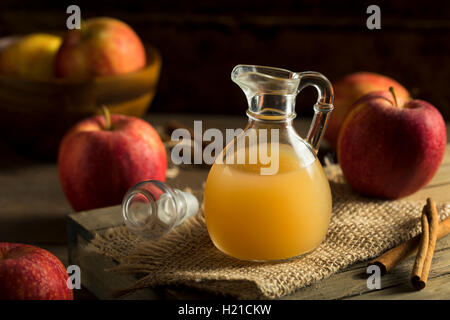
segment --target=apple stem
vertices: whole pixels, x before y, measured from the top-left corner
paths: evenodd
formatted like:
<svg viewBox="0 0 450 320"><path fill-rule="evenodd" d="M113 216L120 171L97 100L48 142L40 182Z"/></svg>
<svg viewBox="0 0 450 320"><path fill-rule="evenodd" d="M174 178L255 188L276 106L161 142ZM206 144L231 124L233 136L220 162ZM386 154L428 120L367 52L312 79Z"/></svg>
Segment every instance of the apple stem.
<svg viewBox="0 0 450 320"><path fill-rule="evenodd" d="M108 131L111 130L111 120L110 113L107 107L106 106L102 106L102 111L105 118L105 125L104 129Z"/></svg>
<svg viewBox="0 0 450 320"><path fill-rule="evenodd" d="M394 87L391 86L389 89L389 90L393 96L394 100L395 106L398 107L398 104L396 95Z"/></svg>

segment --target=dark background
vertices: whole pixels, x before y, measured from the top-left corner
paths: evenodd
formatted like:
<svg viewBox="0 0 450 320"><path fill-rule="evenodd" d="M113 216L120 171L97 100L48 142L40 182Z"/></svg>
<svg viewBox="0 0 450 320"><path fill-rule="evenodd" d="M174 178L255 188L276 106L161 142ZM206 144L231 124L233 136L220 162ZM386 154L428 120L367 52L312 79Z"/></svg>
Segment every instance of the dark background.
<svg viewBox="0 0 450 320"><path fill-rule="evenodd" d="M287 0L281 1L208 0L200 1L89 1L65 2L2 0L0 14L0 36L38 31L64 31L67 16L65 12L68 5L79 4L84 19L96 16L112 16L128 22L146 43L150 43L162 52L163 66L158 93L149 111L225 114L244 114L246 107L244 95L230 79L230 73L234 65L241 63L266 65L286 68L293 71L315 70L324 74L333 82L346 74L358 71L373 71L393 77L409 89L413 96L430 102L440 109L446 120L450 120L450 67L449 63L450 43L450 1L383 1L379 2L318 0L302 1ZM366 28L366 10L369 4L377 4L381 7L382 29L373 31ZM303 91L298 100L297 111L302 115L311 114L311 106L315 98L314 88Z"/></svg>

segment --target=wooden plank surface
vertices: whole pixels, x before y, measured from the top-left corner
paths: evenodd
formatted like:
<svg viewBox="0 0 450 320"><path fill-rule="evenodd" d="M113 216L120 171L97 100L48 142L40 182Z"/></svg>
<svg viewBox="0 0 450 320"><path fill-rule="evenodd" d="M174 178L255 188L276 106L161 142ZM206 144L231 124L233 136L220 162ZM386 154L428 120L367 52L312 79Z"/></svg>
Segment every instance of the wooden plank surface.
<svg viewBox="0 0 450 320"><path fill-rule="evenodd" d="M66 266L69 264L66 228L66 217L72 211L60 187L56 163L43 162L35 162L14 152L8 145L0 140L0 146L2 153L0 160L0 221L0 241L19 242L31 244L45 248L57 256ZM204 128L215 127L220 129L244 127L247 120L245 116L216 116L176 114L160 114L150 113L146 119L156 126L164 126L168 120L175 119L192 126L193 120L200 119L204 120ZM423 200L426 196L434 196L438 201L450 199L450 154L447 149L444 161L435 177L428 186L410 197ZM181 172L180 176L169 183L176 187L182 187L189 186L195 189L200 188L207 175L207 169L194 167ZM205 298L204 294L195 291L166 288L158 292L158 297L167 298L192 297ZM307 132L310 120L298 118L295 122L298 131L304 136ZM75 297L85 299L94 297L87 290L76 290ZM332 281L335 276L316 284L330 287L334 286L333 281L328 286L326 281ZM302 294L313 297L312 291L291 296L295 298L300 298ZM86 215L86 221L91 219ZM449 125L446 132L450 132Z"/></svg>
<svg viewBox="0 0 450 320"><path fill-rule="evenodd" d="M428 283L426 289L419 291L413 290L409 283L409 279L414 257L408 258L388 274L382 277L380 290L371 290L367 288L366 262L357 263L346 270L321 281L299 290L281 299L450 299L449 277L450 255L450 235L438 242ZM120 206L115 207L74 214L69 217L70 223L80 228L88 228L88 235L97 232L101 233L105 228L122 224ZM408 197L407 199L422 200L430 196L439 201L450 201L450 144L449 144L442 164L437 174L427 186L418 192ZM153 299L166 298L196 298L203 299L212 297L188 288L180 288L166 287L140 293L139 298ZM173 181L168 181L172 186L183 187L189 182L189 187L200 186L206 177L207 170L201 169L181 170L180 175ZM125 280L119 276L114 279L108 278L110 288L88 288L102 298L111 296L111 290L117 290L119 285L130 284L135 280L132 276ZM75 263L85 263L75 259Z"/></svg>

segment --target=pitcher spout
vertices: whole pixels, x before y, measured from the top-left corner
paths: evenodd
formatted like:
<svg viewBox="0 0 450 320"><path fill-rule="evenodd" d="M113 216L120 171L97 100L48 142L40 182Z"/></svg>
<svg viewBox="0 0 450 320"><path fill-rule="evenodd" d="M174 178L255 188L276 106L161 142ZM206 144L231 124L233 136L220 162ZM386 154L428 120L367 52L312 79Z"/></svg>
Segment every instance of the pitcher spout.
<svg viewBox="0 0 450 320"><path fill-rule="evenodd" d="M329 116L333 108L333 89L328 79L320 73L311 71L303 72L294 72L284 69L270 67L251 65L237 65L232 71L231 78L244 92L247 98L249 108L247 113L250 118L262 120L277 121L283 121L295 118L295 105L296 97L299 91L308 86L314 86L318 93L318 98L314 107L315 115L307 137L307 141L315 152L317 152L328 122Z"/></svg>
<svg viewBox="0 0 450 320"><path fill-rule="evenodd" d="M249 65L237 65L233 70L231 74L232 79L244 92L248 102L250 115L265 117L284 117L291 118L295 117L295 101L298 91L300 83L300 78L297 73L285 69L261 66Z"/></svg>

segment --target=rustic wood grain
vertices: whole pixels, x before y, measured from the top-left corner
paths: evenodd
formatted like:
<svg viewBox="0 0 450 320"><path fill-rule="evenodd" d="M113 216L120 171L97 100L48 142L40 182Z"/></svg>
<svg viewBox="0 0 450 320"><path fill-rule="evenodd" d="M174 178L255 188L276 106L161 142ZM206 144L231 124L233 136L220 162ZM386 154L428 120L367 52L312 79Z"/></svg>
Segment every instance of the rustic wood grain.
<svg viewBox="0 0 450 320"><path fill-rule="evenodd" d="M435 295L431 295L427 290L440 285L442 276L446 276L450 262L450 235L438 241L427 289L417 293L411 294L412 289L409 285L410 271L415 257L408 258L388 274L382 277L382 288L379 292L384 292L389 288L385 297L373 295L373 291L368 289L366 283L367 276L366 271L366 263L358 263L348 269L329 278L302 289L281 299L351 299L368 295L366 299L371 299L372 296L384 299L390 299L399 298L392 293L397 293L405 299L445 299L447 291L431 289ZM140 297L150 298L161 297L178 299L183 298L190 298L203 299L211 296L203 295L197 291L184 288L173 289L169 287L164 289L159 289L158 294L151 290ZM120 222L120 207L114 207L109 211L100 209L101 220L108 220L107 225L113 226ZM119 276L112 278L105 275L108 279L113 290L130 284L135 279L128 277L129 283ZM91 273L97 274L98 268L91 268L99 265L75 259L75 263L83 265L82 269L87 271L86 278ZM102 283L102 288L93 287L92 290L102 298L108 297L112 294L104 289ZM94 212L89 212L72 216L78 222L88 221L88 214L97 214ZM105 229L100 226L98 233ZM94 280L89 280L88 284L93 284ZM108 263L108 268L115 264ZM391 289L398 286L400 289Z"/></svg>
<svg viewBox="0 0 450 320"><path fill-rule="evenodd" d="M0 221L0 241L21 242L44 247L61 259L66 266L69 262L68 257L66 226L67 215L72 211L60 187L56 163L42 162L35 162L16 153L4 141L0 141L2 152L0 159ZM156 126L164 126L169 119L176 119L188 125L192 125L195 119L204 119L204 128L215 127L220 129L229 128L236 128L245 126L247 120L245 116L215 116L200 114L194 115L150 113L146 119ZM426 196L433 196L438 201L449 200L450 194L449 183L450 153L448 147L443 162L438 172L429 185L409 198L424 200ZM189 186L193 188L200 188L207 175L208 171L204 168L194 168L182 170L180 176L170 182L171 186L180 187ZM166 288L160 292L162 298L181 298L185 297L208 298L205 294L191 289L173 288ZM310 120L299 117L295 122L298 131L304 136L307 132ZM334 286L334 278L342 275L336 275L317 284L321 288L330 288ZM328 296L324 293L319 295L312 285L311 289L305 288L309 293L304 292L305 297ZM84 294L77 291L75 295L84 298L93 298L88 293ZM364 264L351 266L347 271L363 268ZM91 220L89 215L80 216L80 222ZM431 287L436 280L432 277L426 290ZM355 290L365 282L361 279L361 283L355 286ZM295 293L292 297L300 298L300 294ZM116 224L120 219L120 213L116 218ZM408 260L404 262L408 268L407 263L413 263ZM329 298L337 298L330 293ZM114 278L106 275L112 282ZM444 240L438 241L438 246ZM450 127L448 126L447 132L450 132ZM90 273L88 269L84 274Z"/></svg>
<svg viewBox="0 0 450 320"><path fill-rule="evenodd" d="M358 263L339 273L329 278L302 289L281 299L444 299L449 298L449 289L440 288L448 279L448 267L450 263L450 235L438 241L437 247L427 288L419 292L414 292L409 283L410 271L415 257L408 258L388 274L382 277L382 289L374 291L367 288L366 262ZM449 143L441 166L436 175L426 187L414 194L407 199L422 200L429 196L433 197L437 201L450 201L450 145ZM71 215L68 219L83 229L84 225L92 229L84 236L88 237L95 232L101 232L106 227L121 224L120 207L115 207ZM194 299L206 299L212 297L199 291L183 287L166 287L155 290L150 290L141 297L145 298ZM184 187L189 180L189 187L196 177L196 181L193 185L200 186L206 177L207 170L201 169L193 169L191 170L182 170L176 181L168 181L177 187ZM207 127L213 124L220 124L219 128L231 127L241 120L228 118L228 121L221 121L216 118L212 118L210 123L206 118ZM102 288L95 288L96 280L89 280L90 285L95 285L93 289L101 298L110 296L110 292ZM111 279L112 283L108 284L115 290L117 285L132 284L122 279ZM299 131L305 132L309 124L308 121L297 121ZM179 117L187 125L191 124L195 116ZM92 272L88 267L87 270L88 274ZM98 219L93 219L94 214ZM128 280L134 280L131 276ZM77 263L82 262L75 259Z"/></svg>
<svg viewBox="0 0 450 320"><path fill-rule="evenodd" d="M351 298L357 296L363 296L373 292L373 290L369 290L366 283L368 275L366 272L367 264L366 262L356 264L347 270L305 288L299 290L291 295L282 299L338 299ZM433 262L431 275L427 288L435 286L435 282L439 277L448 273L448 268L450 264L450 235L438 241ZM380 292L388 288L399 286L404 287L409 287L410 292L414 289L410 286L410 275L412 266L414 262L414 255L404 261L390 272L381 278L381 284L382 288ZM446 298L437 296L434 299Z"/></svg>
<svg viewBox="0 0 450 320"><path fill-rule="evenodd" d="M373 292L363 295L359 295L349 298L353 300L384 300L388 299L397 300L423 300L427 299L434 300L438 299L441 300L450 300L450 274L446 273L436 278L432 278L429 280L432 284L427 284L427 288L420 291L413 290L409 285L404 283L400 285L382 290Z"/></svg>

